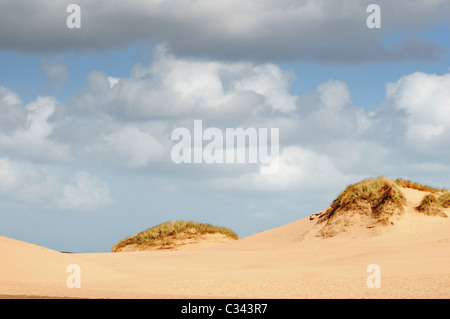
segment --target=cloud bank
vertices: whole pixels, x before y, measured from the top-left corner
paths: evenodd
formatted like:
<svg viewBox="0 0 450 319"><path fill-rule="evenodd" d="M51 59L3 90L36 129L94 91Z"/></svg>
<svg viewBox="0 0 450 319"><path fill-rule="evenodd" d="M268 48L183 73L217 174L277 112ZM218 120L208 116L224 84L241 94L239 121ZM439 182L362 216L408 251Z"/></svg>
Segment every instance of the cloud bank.
<svg viewBox="0 0 450 319"><path fill-rule="evenodd" d="M74 1L65 0L56 2L51 0L28 1L24 0L5 0L0 5L0 12L4 12L0 20L0 49L32 53L54 53L92 51L103 51L122 48L129 44L138 42L154 44L163 42L178 56L225 60L270 61L292 61L307 60L311 61L356 63L370 61L404 61L408 60L429 61L434 60L447 51L439 45L414 36L414 32L423 31L435 24L447 23L450 15L450 3L445 0L395 1L383 0L377 1L382 10L382 29L367 29L366 21L369 14L365 10L371 2L348 0L339 1L321 0L247 1L243 3L237 0L221 1L198 0L192 1L173 0L169 1L152 1L134 0L125 2L117 0L77 1L81 8L82 25L81 29L68 29L66 25L66 7ZM384 36L399 36L399 40L389 46L384 43Z"/></svg>
<svg viewBox="0 0 450 319"><path fill-rule="evenodd" d="M449 172L450 113L450 74L410 73L386 85L386 97L379 107L369 112L353 104L350 90L344 82L331 79L319 85L316 90L300 96L288 92L295 78L291 72L269 63L260 64L211 60L198 60L176 57L161 46L147 66L136 65L128 78L113 78L101 72L92 70L83 89L65 104L50 96L40 96L26 105L17 94L5 87L0 87L0 110L4 115L0 120L0 194L3 203L10 205L37 205L47 209L88 210L102 209L114 203L114 190L98 175L90 172L90 165L98 165L119 174L135 174L151 181L162 191L176 192L194 188L206 190L252 192L294 192L329 189L339 185L371 176L386 175L406 177L423 175L433 181L443 181L443 172ZM260 175L258 164L232 165L176 165L171 160L170 153L173 143L169 137L175 127L192 127L194 119L202 119L205 127L253 127L280 128L280 168L275 175Z"/></svg>

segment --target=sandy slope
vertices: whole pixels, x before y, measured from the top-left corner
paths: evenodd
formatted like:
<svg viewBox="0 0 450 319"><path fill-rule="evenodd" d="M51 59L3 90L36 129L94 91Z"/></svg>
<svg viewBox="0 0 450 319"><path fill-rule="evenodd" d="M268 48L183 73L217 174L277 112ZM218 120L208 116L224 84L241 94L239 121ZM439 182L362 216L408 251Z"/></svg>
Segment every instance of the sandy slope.
<svg viewBox="0 0 450 319"><path fill-rule="evenodd" d="M229 297L256 298L450 298L450 218L423 216L413 210L425 193L408 189L403 191L409 201L404 215L396 219L392 225L367 229L356 222L352 230L327 239L314 237L321 227L313 215L284 226L231 242L204 248L173 251L155 251L79 254L64 254L41 247L0 236L0 295L26 295L117 298L225 298ZM81 288L70 289L66 287L67 265L75 263L81 266ZM366 270L369 264L378 264L381 268L381 288L368 289L366 281L369 274Z"/></svg>

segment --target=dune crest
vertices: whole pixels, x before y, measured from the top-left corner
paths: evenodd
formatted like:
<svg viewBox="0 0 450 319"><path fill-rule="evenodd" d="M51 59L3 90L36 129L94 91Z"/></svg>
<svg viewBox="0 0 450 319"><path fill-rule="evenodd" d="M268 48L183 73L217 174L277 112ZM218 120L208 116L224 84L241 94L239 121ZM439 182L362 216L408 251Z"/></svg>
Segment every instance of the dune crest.
<svg viewBox="0 0 450 319"><path fill-rule="evenodd" d="M351 185L339 195L329 208L280 227L271 229L240 239L208 246L209 241L198 241L198 234L188 227L181 231L164 233L163 229L170 230L175 224L142 232L141 236L125 239L122 248L132 250L136 241L146 236L157 240L157 245L168 233L172 244L180 244L176 240L197 242L191 245L185 243L172 249L145 250L116 253L66 254L0 236L0 295L19 296L39 296L105 298L399 298L450 298L450 227L448 191L429 189L405 182L401 185L389 179L381 178ZM69 289L66 285L67 274L66 267L70 264L80 265L82 285L80 289ZM380 289L368 289L367 284L367 265L378 264L382 275ZM429 202L443 214L429 214L419 209ZM423 199L432 193L437 199ZM201 249L193 249L202 243L207 245ZM214 238L217 234L207 233L207 237ZM191 233L192 238L187 238L185 233Z"/></svg>
<svg viewBox="0 0 450 319"><path fill-rule="evenodd" d="M316 220L317 223L310 232L314 232L316 237L326 238L333 237L344 232L361 232L361 230L369 235L379 235L400 220L405 213L420 214L431 216L448 217L445 201L448 197L448 192L438 190L439 198L424 188L420 190L412 188L402 180L402 187L395 181L385 177L367 179L349 186L335 199L327 210L310 216L310 220Z"/></svg>

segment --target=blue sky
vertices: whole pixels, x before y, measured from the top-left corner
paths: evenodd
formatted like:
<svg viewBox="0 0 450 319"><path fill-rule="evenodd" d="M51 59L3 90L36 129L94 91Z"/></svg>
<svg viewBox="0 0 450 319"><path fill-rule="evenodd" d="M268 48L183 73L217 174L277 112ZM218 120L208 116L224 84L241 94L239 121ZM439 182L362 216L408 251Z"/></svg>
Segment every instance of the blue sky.
<svg viewBox="0 0 450 319"><path fill-rule="evenodd" d="M365 26L367 1L271 1L225 2L191 1L131 2L126 6L119 1L77 1L81 9L81 29L69 29L65 26L67 1L57 2L41 0L31 3L24 1L6 1L0 4L0 78L0 234L63 251L86 252L110 251L112 246L123 238L168 220L187 219L230 227L242 237L291 222L326 208L345 186L371 176L403 177L424 183L449 188L450 96L450 5L448 1L396 1L380 1L382 29L369 29ZM280 169L275 175L260 175L257 165L186 164L176 165L171 160L171 132L176 127L191 127L194 119L202 119L206 127L276 127L280 129Z"/></svg>

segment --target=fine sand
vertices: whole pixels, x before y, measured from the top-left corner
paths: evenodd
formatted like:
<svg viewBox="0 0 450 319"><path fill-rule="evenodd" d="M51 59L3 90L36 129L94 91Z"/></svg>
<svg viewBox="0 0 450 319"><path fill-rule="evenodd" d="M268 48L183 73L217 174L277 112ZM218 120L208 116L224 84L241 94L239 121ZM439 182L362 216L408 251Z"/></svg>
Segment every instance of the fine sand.
<svg viewBox="0 0 450 319"><path fill-rule="evenodd" d="M0 296L8 298L46 297L93 298L434 298L450 298L450 218L423 215L414 210L425 193L411 189L402 189L408 201L405 213L397 218L389 226L364 227L356 220L347 231L330 238L315 237L323 224L317 223L317 213L287 225L234 241L224 243L218 240L184 247L176 250L137 251L110 253L66 254L31 244L0 236ZM80 265L81 288L67 288L66 281L70 274L66 270L69 264ZM380 265L380 288L369 288L367 284L367 267L372 264ZM450 217L450 209L445 209L446 214Z"/></svg>

